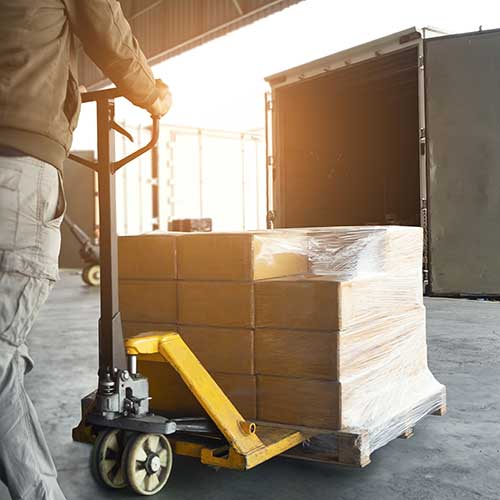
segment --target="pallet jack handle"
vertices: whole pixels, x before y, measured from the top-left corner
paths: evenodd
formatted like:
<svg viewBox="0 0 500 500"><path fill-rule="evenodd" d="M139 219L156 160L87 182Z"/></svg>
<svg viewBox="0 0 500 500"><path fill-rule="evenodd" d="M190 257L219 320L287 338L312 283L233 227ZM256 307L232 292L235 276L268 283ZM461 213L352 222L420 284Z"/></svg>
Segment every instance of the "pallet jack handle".
<svg viewBox="0 0 500 500"><path fill-rule="evenodd" d="M156 116L152 116L152 134L151 139L147 144L136 151L117 161L112 162L108 165L112 173L114 173L128 163L154 148L159 138L159 124L160 118ZM123 97L123 93L117 88L83 93L81 97L82 103L106 101L114 101L115 98ZM93 161L78 156L70 153L69 158L98 172L99 170L99 160ZM128 132L115 122L113 115L110 125L112 129L124 135L133 142L133 138Z"/></svg>
<svg viewBox="0 0 500 500"><path fill-rule="evenodd" d="M152 116L152 134L151 139L145 146L117 161L114 160L115 149L114 132L120 133L133 140L129 133L114 121L114 99L124 96L119 88L113 88L104 90L84 93L81 95L82 103L96 102L97 112L97 158L94 162L70 153L69 158L83 165L92 169L98 173L99 195L100 251L101 281L100 297L101 305L101 314L99 322L99 377L104 376L116 369L125 369L127 365L123 340L121 319L119 310L118 289L118 241L116 227L116 195L114 174L122 167L155 147L159 137L159 123L160 117Z"/></svg>

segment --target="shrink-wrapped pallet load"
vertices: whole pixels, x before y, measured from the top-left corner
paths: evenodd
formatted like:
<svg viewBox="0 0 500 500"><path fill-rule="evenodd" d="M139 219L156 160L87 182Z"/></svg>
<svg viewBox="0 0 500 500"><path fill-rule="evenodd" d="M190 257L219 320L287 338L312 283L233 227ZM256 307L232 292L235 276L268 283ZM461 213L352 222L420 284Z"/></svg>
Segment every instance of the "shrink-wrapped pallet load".
<svg viewBox="0 0 500 500"><path fill-rule="evenodd" d="M245 417L286 425L347 432L361 432L367 437L370 452L404 432L421 418L444 403L444 387L436 381L428 368L424 309L422 297L422 231L419 227L342 227L293 229L236 233L210 233L137 237L120 244L121 260L138 259L141 252L156 256L146 264L129 263L120 267L121 289L120 296L126 336L145 331L176 330ZM177 415L203 415L202 409L171 367L155 354L140 360L140 370L150 378L153 409Z"/></svg>
<svg viewBox="0 0 500 500"><path fill-rule="evenodd" d="M365 428L383 424L387 417L406 414L435 392L439 395L441 387L434 379L427 367L425 328L425 311L422 307L375 315L367 321L362 321L338 331L316 331L281 329L256 329L255 363L258 380L258 419L309 427L336 429L343 428Z"/></svg>

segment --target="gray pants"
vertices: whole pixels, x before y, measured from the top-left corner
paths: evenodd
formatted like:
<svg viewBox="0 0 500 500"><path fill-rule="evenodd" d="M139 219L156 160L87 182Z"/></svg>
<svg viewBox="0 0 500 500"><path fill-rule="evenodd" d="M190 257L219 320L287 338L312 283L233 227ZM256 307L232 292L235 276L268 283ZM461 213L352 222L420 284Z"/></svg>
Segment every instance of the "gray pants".
<svg viewBox="0 0 500 500"><path fill-rule="evenodd" d="M34 408L24 388L24 376L33 366L25 342L38 311L47 298L52 287L58 276L58 257L60 246L60 227L65 209L64 191L58 171L52 166L42 161L29 157L0 157L0 479L7 485L13 500L66 500L57 482L57 473L43 434Z"/></svg>

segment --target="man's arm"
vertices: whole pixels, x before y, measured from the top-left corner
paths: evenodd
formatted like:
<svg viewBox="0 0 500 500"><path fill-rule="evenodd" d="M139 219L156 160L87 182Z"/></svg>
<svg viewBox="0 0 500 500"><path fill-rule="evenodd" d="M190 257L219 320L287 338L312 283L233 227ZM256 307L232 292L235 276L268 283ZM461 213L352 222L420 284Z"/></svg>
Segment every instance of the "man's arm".
<svg viewBox="0 0 500 500"><path fill-rule="evenodd" d="M69 20L72 30L82 43L86 52L102 71L109 78L120 88L131 102L143 108L150 109L160 95L152 72L136 40L117 0L63 0L66 7Z"/></svg>

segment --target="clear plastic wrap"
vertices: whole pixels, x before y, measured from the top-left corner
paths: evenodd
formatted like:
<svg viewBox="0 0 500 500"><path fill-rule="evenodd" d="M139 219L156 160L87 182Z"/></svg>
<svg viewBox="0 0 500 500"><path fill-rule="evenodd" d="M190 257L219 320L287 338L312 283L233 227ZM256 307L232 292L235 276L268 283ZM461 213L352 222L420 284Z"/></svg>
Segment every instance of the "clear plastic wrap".
<svg viewBox="0 0 500 500"><path fill-rule="evenodd" d="M444 388L434 377L428 368L425 317L425 309L422 307L409 310L393 311L373 317L369 322L339 332L339 379L342 389L342 430L353 432L368 431L370 451L377 449L412 427L423 417L442 405Z"/></svg>
<svg viewBox="0 0 500 500"><path fill-rule="evenodd" d="M277 348L268 340L264 356L258 347L256 354L258 374L260 356L272 361L273 356L286 357L286 348L290 360L297 366L300 355L293 334L307 335L316 339L308 346L302 344L301 349L315 349L316 359L322 359L333 343L336 347L337 387L332 385L330 391L338 391L338 403L330 401L318 390L318 400L293 392L305 380L298 372L294 381L288 366L281 374L275 368L272 375L287 377L290 383L289 400L295 405L307 405L311 427L325 427L337 422L340 431L364 435L363 444L369 454L414 426L422 417L445 406L445 389L434 377L428 368L425 320L425 310L423 306L422 271L423 235L421 228L392 226L287 229L307 238L309 274L256 282L257 347L259 343L259 332L273 331L277 339L288 333L287 346ZM264 411L282 422L308 426L307 413L296 416L292 407L281 400L275 401L268 397L265 404L273 406L272 412ZM319 343L314 336L319 330L331 336ZM318 369L317 375L308 370L308 380L319 379L324 372ZM301 357L310 360L315 356L309 352ZM337 418L332 420L330 415L337 412ZM280 389L286 386L281 382Z"/></svg>

